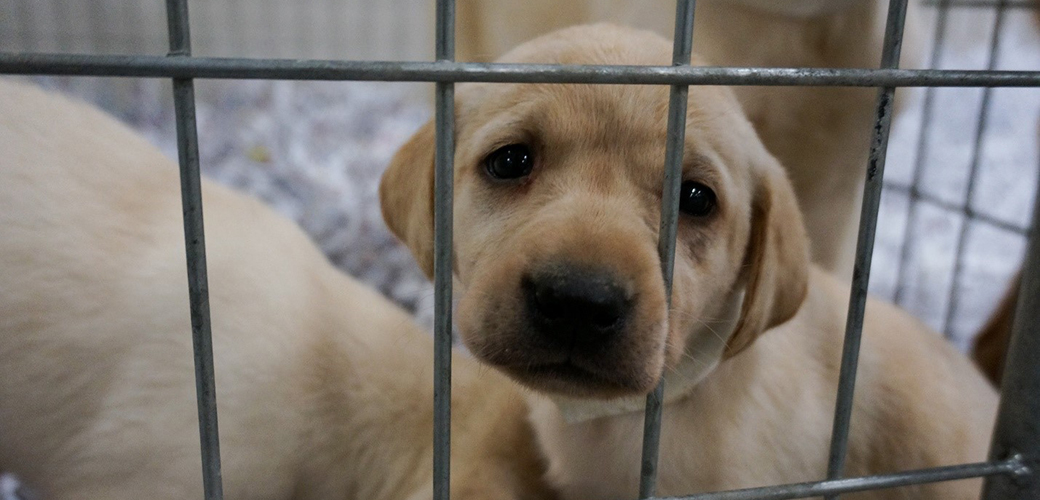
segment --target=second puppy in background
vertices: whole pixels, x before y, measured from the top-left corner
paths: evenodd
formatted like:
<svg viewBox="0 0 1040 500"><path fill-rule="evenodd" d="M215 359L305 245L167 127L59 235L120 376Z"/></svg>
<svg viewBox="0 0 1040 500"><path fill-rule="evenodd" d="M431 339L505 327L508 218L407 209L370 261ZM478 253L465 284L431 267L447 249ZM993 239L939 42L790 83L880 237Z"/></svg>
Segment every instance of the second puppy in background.
<svg viewBox="0 0 1040 500"><path fill-rule="evenodd" d="M766 147L788 169L808 231L813 261L847 279L851 274L859 212L877 91L872 88L756 87L734 87L734 92ZM877 0L706 0L697 2L693 49L710 63L727 66L877 68L880 61L888 1ZM458 0L459 60L488 61L534 36L570 25L606 21L647 29L671 38L674 28L675 2L670 0L575 0L564 2L553 0ZM903 45L904 65L914 65L919 51L916 2L910 1Z"/></svg>
<svg viewBox="0 0 1040 500"><path fill-rule="evenodd" d="M31 87L0 79L0 233L0 470L16 474L47 500L179 500L203 497L181 205L176 166L141 137L94 107ZM253 199L203 180L207 255L224 498L231 500L424 500L432 498L433 339L387 299L334 268L300 228ZM523 399L511 382L458 355L453 363L451 498L457 500L548 500L556 497L542 484L543 464L534 445Z"/></svg>

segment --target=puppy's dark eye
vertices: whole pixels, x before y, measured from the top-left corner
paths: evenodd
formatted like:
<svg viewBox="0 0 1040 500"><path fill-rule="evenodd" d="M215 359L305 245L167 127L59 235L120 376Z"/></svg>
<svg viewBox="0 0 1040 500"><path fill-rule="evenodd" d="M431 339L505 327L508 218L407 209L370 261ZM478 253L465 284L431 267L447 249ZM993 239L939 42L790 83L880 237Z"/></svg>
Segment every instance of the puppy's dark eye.
<svg viewBox="0 0 1040 500"><path fill-rule="evenodd" d="M716 197L714 192L706 186L700 183L693 181L686 181L681 184L680 193L679 206L681 211L688 215L696 217L703 217L711 214L716 206Z"/></svg>
<svg viewBox="0 0 1040 500"><path fill-rule="evenodd" d="M534 157L528 146L521 144L511 144L502 147L491 153L485 160L485 169L492 178L505 180L522 178L530 174L534 163Z"/></svg>

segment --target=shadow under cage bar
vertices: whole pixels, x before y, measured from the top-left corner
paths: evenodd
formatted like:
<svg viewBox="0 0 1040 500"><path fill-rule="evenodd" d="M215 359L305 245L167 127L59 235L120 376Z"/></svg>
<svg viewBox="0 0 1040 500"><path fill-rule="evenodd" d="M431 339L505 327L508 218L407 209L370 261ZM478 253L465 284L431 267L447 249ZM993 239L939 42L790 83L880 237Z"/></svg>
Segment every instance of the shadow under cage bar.
<svg viewBox="0 0 1040 500"><path fill-rule="evenodd" d="M204 498L208 500L219 500L223 499L210 316L205 248L198 140L195 113L194 85L190 78L174 78L173 86L185 240L196 385L201 448ZM169 58L190 58L191 50L187 0L166 0L170 45Z"/></svg>
<svg viewBox="0 0 1040 500"><path fill-rule="evenodd" d="M667 129L667 134L658 245L666 302L670 311L681 183L688 98L688 87L684 85L673 85L670 90ZM644 430L641 462L639 498L646 499L655 496L664 387L663 377L656 388L647 396L644 417ZM676 67L687 66L691 64L695 0L677 0L674 32L672 65Z"/></svg>
<svg viewBox="0 0 1040 500"><path fill-rule="evenodd" d="M870 146L864 190L843 348L827 472L827 479L834 480L842 477L847 452L859 351L868 291L870 270L883 184L883 177L892 118L895 87L886 86L879 89L872 140ZM880 66L883 69L897 68L899 61L908 0L890 0ZM827 500L838 499L838 492L826 496Z"/></svg>
<svg viewBox="0 0 1040 500"><path fill-rule="evenodd" d="M434 377L433 500L446 500L450 499L450 451L452 326L453 170L454 148L454 82L436 83L435 112L434 232ZM436 0L436 62L451 62L454 58L454 0Z"/></svg>

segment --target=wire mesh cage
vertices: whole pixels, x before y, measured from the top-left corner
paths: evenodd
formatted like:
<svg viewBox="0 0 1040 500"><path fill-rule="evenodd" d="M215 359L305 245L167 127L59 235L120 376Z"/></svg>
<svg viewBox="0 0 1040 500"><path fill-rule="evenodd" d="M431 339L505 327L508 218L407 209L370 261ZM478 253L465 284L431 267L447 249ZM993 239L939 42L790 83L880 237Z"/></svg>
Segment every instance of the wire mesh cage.
<svg viewBox="0 0 1040 500"><path fill-rule="evenodd" d="M912 311L963 347L978 329L1000 291L984 291L989 283L1002 284L1013 272L1022 253L1029 222L1027 215L1031 192L1015 196L1017 179L1032 178L1036 163L1035 112L1028 103L1035 99L1033 90L990 89L925 89L923 97L896 155L900 164L886 182L889 204L883 217L892 231L903 233L884 244L893 263L881 272L891 274L877 291ZM1035 63L1029 55L1022 59L1011 53L1034 36L1034 3L934 2L935 16L927 65L932 68L969 67L981 69L1031 68ZM944 130L944 123L957 123L958 130ZM987 258L983 255L1003 255L1009 259ZM972 50L955 54L969 43Z"/></svg>
<svg viewBox="0 0 1040 500"><path fill-rule="evenodd" d="M929 68L944 68L950 25L961 10L976 13L985 8L992 23L979 70L942 69L904 70L897 68L907 2L892 0L880 69L830 69L690 67L694 1L678 0L673 67L574 66L454 63L454 1L437 1L435 62L404 62L193 57L187 0L168 0L169 50L167 56L54 54L56 48L76 47L74 40L59 40L65 31L48 28L33 35L28 28L1 31L15 36L2 39L5 47L30 48L31 52L0 52L0 73L28 75L117 76L173 79L178 157L180 161L202 453L206 498L222 498L217 419L202 216L194 79L253 79L436 82L435 272L435 372L434 499L448 499L452 281L451 181L454 144L454 84L459 81L671 85L667 162L662 210L660 250L666 282L670 281L676 226L686 94L689 85L767 85L868 86L880 89L861 224L827 478L816 482L693 495L684 498L801 498L980 476L988 477L985 498L1034 498L1038 491L1031 467L1040 459L1036 432L1040 373L1029 358L1039 342L1040 242L1035 232L1029 237L1029 219L1022 204L989 210L978 193L984 190L986 163L995 157L1013 165L1014 186L1026 188L1025 205L1036 190L1037 146L1025 153L1032 181L1022 182L1021 156L1003 160L991 150L1003 148L992 131L1001 126L996 112L1004 88L1040 88L1040 71L1001 65L1007 27L1035 4L1004 0L993 3L941 0L935 4L936 21ZM997 241L1016 248L996 274L1010 275L1023 252L1027 255L1022 291L991 461L852 479L842 479L860 334L881 207L889 216L903 209L903 224L897 225L884 271L889 280L881 292L923 315L950 336L963 341L980 320L958 323L958 317L979 318L974 289L973 246ZM936 163L942 167L950 158L937 152L932 131L947 91L979 86L964 173L958 200L930 189ZM901 87L928 87L922 101L922 119L903 147L914 152L901 178L883 181L895 89ZM929 260L920 226L928 222L932 210L954 218L953 240L945 243L950 279L931 296L942 296L938 307L914 304L921 284L930 274L916 271L914 259ZM662 388L647 397L640 498L654 498ZM422 49L421 37L407 43L415 53ZM303 43L313 49L321 43L312 40ZM234 9L246 12L250 7L235 4ZM990 286L989 303L996 298Z"/></svg>

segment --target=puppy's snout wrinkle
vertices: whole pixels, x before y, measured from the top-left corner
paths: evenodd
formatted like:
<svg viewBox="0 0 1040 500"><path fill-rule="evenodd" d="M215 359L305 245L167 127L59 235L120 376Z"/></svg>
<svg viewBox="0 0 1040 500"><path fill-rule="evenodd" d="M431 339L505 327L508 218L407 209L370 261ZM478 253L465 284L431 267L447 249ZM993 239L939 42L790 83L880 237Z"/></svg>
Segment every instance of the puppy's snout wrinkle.
<svg viewBox="0 0 1040 500"><path fill-rule="evenodd" d="M613 274L608 272L570 269L560 272L543 273L525 277L523 283L529 316L536 331L552 343L572 347L588 347L605 343L620 333L624 327L631 308L631 297Z"/></svg>

